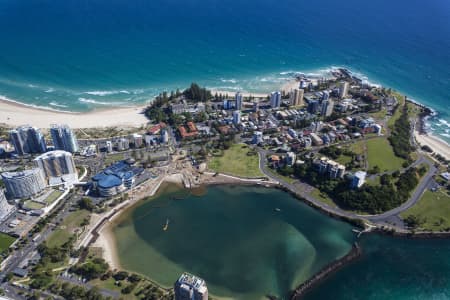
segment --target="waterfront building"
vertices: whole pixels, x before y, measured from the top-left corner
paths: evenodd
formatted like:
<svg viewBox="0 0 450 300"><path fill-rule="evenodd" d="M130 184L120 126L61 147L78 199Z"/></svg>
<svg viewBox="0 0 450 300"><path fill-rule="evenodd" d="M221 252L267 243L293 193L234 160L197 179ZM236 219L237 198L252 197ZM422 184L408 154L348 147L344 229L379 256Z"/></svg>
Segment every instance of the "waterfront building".
<svg viewBox="0 0 450 300"><path fill-rule="evenodd" d="M113 145L111 141L106 141L106 150L109 154L110 153L113 151Z"/></svg>
<svg viewBox="0 0 450 300"><path fill-rule="evenodd" d="M334 102L330 99L326 100L324 100L322 101L321 114L323 116L327 116L325 117L331 116L332 112L333 114Z"/></svg>
<svg viewBox="0 0 450 300"><path fill-rule="evenodd" d="M40 168L48 182L50 186L66 183L72 184L78 181L78 176L72 154L70 152L59 150L55 150L43 154L39 156L34 160L38 168Z"/></svg>
<svg viewBox="0 0 450 300"><path fill-rule="evenodd" d="M235 95L236 107L234 107L238 110L242 110L243 98L243 97L242 93L238 92Z"/></svg>
<svg viewBox="0 0 450 300"><path fill-rule="evenodd" d="M233 112L233 124L235 125L239 125L241 122L241 112L238 110L237 110Z"/></svg>
<svg viewBox="0 0 450 300"><path fill-rule="evenodd" d="M121 161L116 163L105 169L101 172L92 177L92 185L93 189L97 191L101 197L108 197L113 196L126 190L132 187L135 181L135 177L143 172L143 168L137 168L133 167L125 161Z"/></svg>
<svg viewBox="0 0 450 300"><path fill-rule="evenodd" d="M67 151L73 153L80 151L79 150L78 142L75 135L71 129L68 125L64 125L52 124L50 130L50 132L55 150L62 150Z"/></svg>
<svg viewBox="0 0 450 300"><path fill-rule="evenodd" d="M143 136L141 134L135 133L132 136L132 137L134 145L135 148L139 148L142 147L144 140Z"/></svg>
<svg viewBox="0 0 450 300"><path fill-rule="evenodd" d="M179 278L174 284L175 300L208 300L208 290L206 284L204 280L198 277L188 273L183 273Z"/></svg>
<svg viewBox="0 0 450 300"><path fill-rule="evenodd" d="M341 99L346 98L348 94L349 84L349 83L344 81L340 83L339 91L339 95Z"/></svg>
<svg viewBox="0 0 450 300"><path fill-rule="evenodd" d="M120 138L117 143L117 150L120 151L124 151L129 149L129 140L125 138Z"/></svg>
<svg viewBox="0 0 450 300"><path fill-rule="evenodd" d="M270 100L270 104L272 108L279 108L281 104L281 92L277 91L278 92L272 92L271 95Z"/></svg>
<svg viewBox="0 0 450 300"><path fill-rule="evenodd" d="M30 125L24 125L26 126L21 126L9 132L11 142L14 146L16 153L19 155L38 153L42 153L46 151L46 145L44 137L39 128L28 126Z"/></svg>
<svg viewBox="0 0 450 300"><path fill-rule="evenodd" d="M291 92L290 97L290 101L291 105L296 106L303 106L304 104L304 90L302 89L295 89Z"/></svg>
<svg viewBox="0 0 450 300"><path fill-rule="evenodd" d="M41 169L35 168L18 172L5 172L1 174L3 182L5 186L7 193L7 197L10 199L17 199L28 198L37 194L44 190L46 186L45 179L44 175Z"/></svg>
<svg viewBox="0 0 450 300"><path fill-rule="evenodd" d="M367 173L363 171L356 171L352 178L351 184L351 188L360 188L365 182L365 178L366 180Z"/></svg>
<svg viewBox="0 0 450 300"><path fill-rule="evenodd" d="M0 221L4 221L5 218L13 211L14 211L15 207L14 205L10 205L7 201L4 191L1 188L0 190Z"/></svg>
<svg viewBox="0 0 450 300"><path fill-rule="evenodd" d="M314 161L314 164L317 170L320 174L326 174L329 178L333 179L338 178L343 178L346 169L345 166L338 163L325 157L321 157L320 159Z"/></svg>

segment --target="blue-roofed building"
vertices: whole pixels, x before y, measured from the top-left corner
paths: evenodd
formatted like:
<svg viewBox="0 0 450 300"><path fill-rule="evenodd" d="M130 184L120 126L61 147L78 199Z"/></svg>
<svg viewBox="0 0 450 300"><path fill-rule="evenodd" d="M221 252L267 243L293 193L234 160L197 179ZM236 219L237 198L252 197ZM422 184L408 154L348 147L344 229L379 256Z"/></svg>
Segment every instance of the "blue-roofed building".
<svg viewBox="0 0 450 300"><path fill-rule="evenodd" d="M143 170L142 168L138 168L134 167L130 164L125 161L120 161L103 170L102 172L95 175L92 178L93 189L97 191L101 197L106 197L113 196L126 190L132 187L135 181L135 176L139 175Z"/></svg>

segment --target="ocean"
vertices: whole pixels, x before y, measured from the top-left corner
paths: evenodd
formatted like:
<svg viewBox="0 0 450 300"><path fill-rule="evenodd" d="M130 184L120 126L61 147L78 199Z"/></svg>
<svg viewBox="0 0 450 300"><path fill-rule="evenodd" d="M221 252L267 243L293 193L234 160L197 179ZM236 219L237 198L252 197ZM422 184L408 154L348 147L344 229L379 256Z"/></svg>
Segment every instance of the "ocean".
<svg viewBox="0 0 450 300"><path fill-rule="evenodd" d="M27 104L59 110L85 111L101 107L137 105L148 101L161 91L187 87L193 81L211 88L230 91L270 92L297 72L320 74L334 66L345 67L366 77L371 81L397 89L413 99L429 106L439 113L430 121L430 130L450 142L450 110L448 92L450 88L450 2L446 0L431 0L426 3L418 0L373 0L369 2L322 0L318 1L270 0L183 0L124 1L118 0L69 0L63 1L37 0L0 0L0 96Z"/></svg>

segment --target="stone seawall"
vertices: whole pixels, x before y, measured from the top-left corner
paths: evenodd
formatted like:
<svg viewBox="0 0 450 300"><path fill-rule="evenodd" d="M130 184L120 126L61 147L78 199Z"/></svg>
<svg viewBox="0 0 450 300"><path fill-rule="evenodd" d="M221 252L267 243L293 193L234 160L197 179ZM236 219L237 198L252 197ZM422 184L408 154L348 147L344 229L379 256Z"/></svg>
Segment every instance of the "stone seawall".
<svg viewBox="0 0 450 300"><path fill-rule="evenodd" d="M330 275L361 256L361 249L356 242L349 253L343 257L329 264L317 273L312 277L303 283L294 290L290 299L295 300L301 299L304 294Z"/></svg>

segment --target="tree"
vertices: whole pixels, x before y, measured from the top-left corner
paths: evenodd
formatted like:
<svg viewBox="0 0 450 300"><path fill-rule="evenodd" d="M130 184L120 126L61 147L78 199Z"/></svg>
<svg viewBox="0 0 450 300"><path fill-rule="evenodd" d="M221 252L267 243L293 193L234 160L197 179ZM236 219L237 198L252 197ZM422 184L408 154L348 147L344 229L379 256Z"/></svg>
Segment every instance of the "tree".
<svg viewBox="0 0 450 300"><path fill-rule="evenodd" d="M80 199L79 203L78 203L80 208L83 209L90 211L92 211L94 208L95 207L91 199L87 197L82 197L84 198Z"/></svg>

